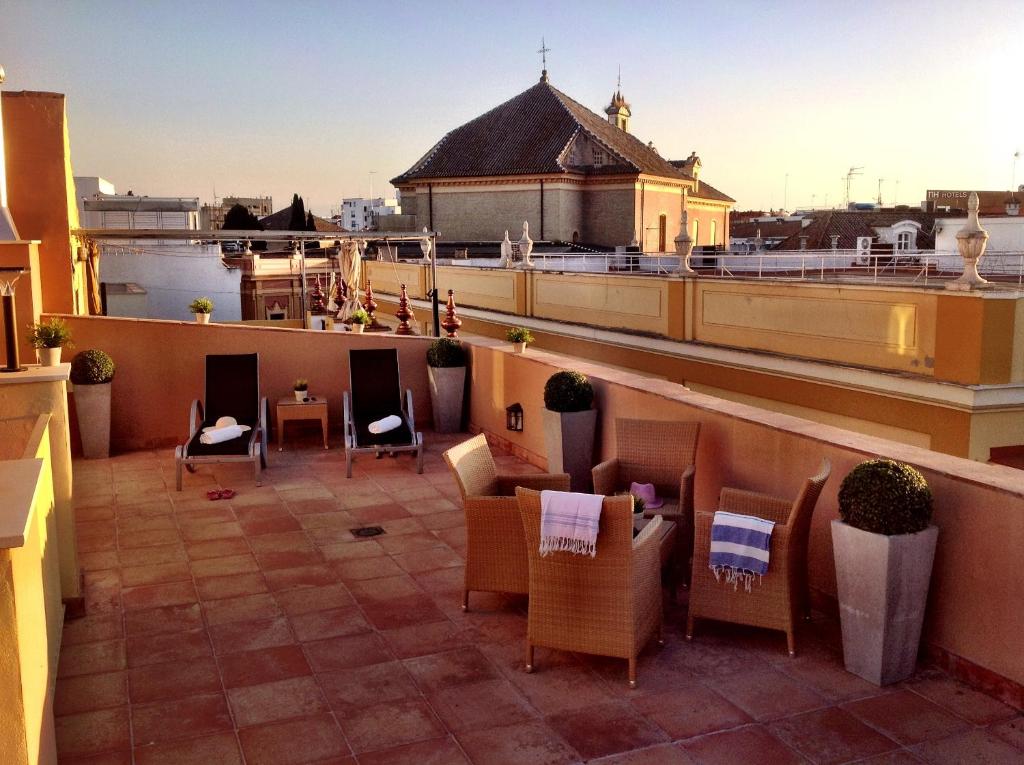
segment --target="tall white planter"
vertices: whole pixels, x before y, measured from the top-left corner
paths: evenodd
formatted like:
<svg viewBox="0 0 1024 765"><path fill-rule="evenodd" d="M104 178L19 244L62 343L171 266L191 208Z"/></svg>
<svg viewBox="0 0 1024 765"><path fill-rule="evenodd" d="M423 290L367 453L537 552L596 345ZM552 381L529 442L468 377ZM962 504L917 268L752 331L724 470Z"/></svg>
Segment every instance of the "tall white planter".
<svg viewBox="0 0 1024 765"><path fill-rule="evenodd" d="M931 526L919 533L888 536L860 530L839 520L832 520L832 530L843 641L845 668L850 672L880 686L898 682L910 676L915 669L939 527Z"/></svg>
<svg viewBox="0 0 1024 765"><path fill-rule="evenodd" d="M572 491L581 492L589 492L592 478L591 471L593 464L593 450L598 411L594 409L577 412L555 412L544 408L542 411L545 441L548 458L548 468L550 472L564 472L570 474Z"/></svg>
<svg viewBox="0 0 1024 765"><path fill-rule="evenodd" d="M207 324L210 322L211 314L207 313L195 313L194 316L197 323L202 324Z"/></svg>
<svg viewBox="0 0 1024 765"><path fill-rule="evenodd" d="M428 373L434 428L435 432L445 433L461 432L466 373L467 367L428 367Z"/></svg>
<svg viewBox="0 0 1024 765"><path fill-rule="evenodd" d="M111 383L85 385L79 384L74 386L75 404L84 457L88 459L99 459L109 457L111 409Z"/></svg>

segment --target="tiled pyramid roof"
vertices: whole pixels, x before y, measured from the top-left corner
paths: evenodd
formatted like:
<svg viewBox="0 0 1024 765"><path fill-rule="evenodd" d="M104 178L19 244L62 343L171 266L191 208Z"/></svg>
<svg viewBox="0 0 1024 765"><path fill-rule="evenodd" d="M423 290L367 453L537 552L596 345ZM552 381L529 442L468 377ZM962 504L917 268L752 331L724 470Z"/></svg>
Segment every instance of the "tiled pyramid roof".
<svg viewBox="0 0 1024 765"><path fill-rule="evenodd" d="M644 143L583 106L545 81L541 81L497 107L449 132L409 169L390 181L396 185L419 179L580 172L588 174L641 173L679 180L693 180L691 176L673 165ZM569 167L564 163L566 149L581 132L587 134L605 146L614 156L612 162L598 167ZM733 201L728 197L702 182L696 196ZM709 195L702 193L706 187Z"/></svg>

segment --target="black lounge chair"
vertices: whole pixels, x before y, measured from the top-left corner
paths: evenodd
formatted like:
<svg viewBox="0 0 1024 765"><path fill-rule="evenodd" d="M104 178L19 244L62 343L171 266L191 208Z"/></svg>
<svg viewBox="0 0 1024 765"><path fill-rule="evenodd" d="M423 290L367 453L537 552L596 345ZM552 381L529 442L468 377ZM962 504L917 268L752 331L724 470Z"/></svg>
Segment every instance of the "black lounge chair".
<svg viewBox="0 0 1024 765"><path fill-rule="evenodd" d="M258 354L206 355L205 405L198 399L192 402L189 418L189 437L186 443L175 448L177 491L182 491L182 466L194 473L196 465L223 462L253 462L257 487L261 485L261 468L266 467L267 440L267 398L260 397ZM232 416L239 425L248 425L251 429L235 439L215 444L201 443L202 428L214 425L220 417Z"/></svg>
<svg viewBox="0 0 1024 765"><path fill-rule="evenodd" d="M397 349L349 350L349 367L350 385L343 398L345 430L346 468L347 477L352 477L352 462L355 455L373 453L379 458L386 453L393 456L400 452L415 452L417 460L417 473L423 473L423 434L415 431L412 392L408 389L402 392ZM400 416L403 422L398 428L381 434L374 434L369 431L369 425L390 415Z"/></svg>

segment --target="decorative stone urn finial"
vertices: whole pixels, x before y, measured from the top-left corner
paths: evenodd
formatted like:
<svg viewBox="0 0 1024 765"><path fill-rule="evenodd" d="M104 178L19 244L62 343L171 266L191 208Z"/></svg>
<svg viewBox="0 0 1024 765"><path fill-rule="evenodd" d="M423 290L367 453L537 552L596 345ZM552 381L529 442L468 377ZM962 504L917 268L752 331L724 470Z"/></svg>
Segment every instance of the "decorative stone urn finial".
<svg viewBox="0 0 1024 765"><path fill-rule="evenodd" d="M528 229L529 227L528 221L524 221L523 226L523 230L521 238L519 242L520 248L520 254L522 258L522 268L534 268L535 266L531 258L531 255L534 243L530 238Z"/></svg>
<svg viewBox="0 0 1024 765"><path fill-rule="evenodd" d="M978 217L979 205L979 198L977 193L972 191L968 201L968 215L966 223L956 234L957 246L964 263L964 270L962 275L954 281L946 284L947 289L963 291L968 291L974 288L989 283L978 273L978 264L987 246L989 235L980 225Z"/></svg>
<svg viewBox="0 0 1024 765"><path fill-rule="evenodd" d="M425 236L420 241L420 248L423 255L422 263L431 263L431 241L428 235L429 233L428 229L425 225L422 230Z"/></svg>
<svg viewBox="0 0 1024 765"><path fill-rule="evenodd" d="M679 258L679 264L676 271L677 275L696 275L690 264L690 259L694 245L694 241L688 232L688 211L684 208L681 213L680 220L680 228L679 233L674 240L676 251Z"/></svg>
<svg viewBox="0 0 1024 765"><path fill-rule="evenodd" d="M513 263L513 259L512 244L509 238L508 230L506 229L504 234L504 238L500 246L500 252L499 267L506 268L512 267Z"/></svg>

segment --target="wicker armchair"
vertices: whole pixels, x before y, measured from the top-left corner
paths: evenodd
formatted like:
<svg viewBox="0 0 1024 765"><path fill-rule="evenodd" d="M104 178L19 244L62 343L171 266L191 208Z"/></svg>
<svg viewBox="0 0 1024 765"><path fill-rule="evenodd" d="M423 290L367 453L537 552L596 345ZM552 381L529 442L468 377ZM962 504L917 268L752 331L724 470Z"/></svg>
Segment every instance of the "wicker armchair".
<svg viewBox="0 0 1024 765"><path fill-rule="evenodd" d="M443 457L457 481L462 497L466 521L468 545L465 569L465 587L462 608L468 609L469 591L504 592L525 594L529 592L528 562L523 528L515 495L515 487L522 486L538 489L569 490L569 475L563 474L499 475L485 437L482 433L443 452Z"/></svg>
<svg viewBox="0 0 1024 765"><path fill-rule="evenodd" d="M656 518L647 524L637 537L633 538L632 503L630 497L608 497L604 500L595 557L556 552L544 557L540 556L541 501L539 492L516 488L529 557L529 601L526 670L530 673L534 667L534 647L538 646L629 659L629 687L636 687L636 657L653 636L660 641L663 616L660 579L659 539L662 519Z"/></svg>
<svg viewBox="0 0 1024 765"><path fill-rule="evenodd" d="M720 497L720 509L744 515L751 515L776 522L771 536L769 570L749 592L717 579L709 567L711 532L714 514L710 512L697 512L693 570L686 633L687 639L692 639L695 618L705 618L785 631L790 655L796 655L795 630L797 614L810 615L807 576L807 549L811 521L818 498L830 474L831 466L826 458L815 476L808 477L794 502L750 491L723 488Z"/></svg>
<svg viewBox="0 0 1024 765"><path fill-rule="evenodd" d="M617 418L615 422L616 456L592 468L594 493L608 495L628 490L632 482L654 484L658 496L666 499L664 507L645 511L644 516L650 518L660 514L678 525L677 546L674 558L678 569L672 572L674 582L688 579L693 543L693 531L695 459L700 426L699 422L627 419Z"/></svg>

